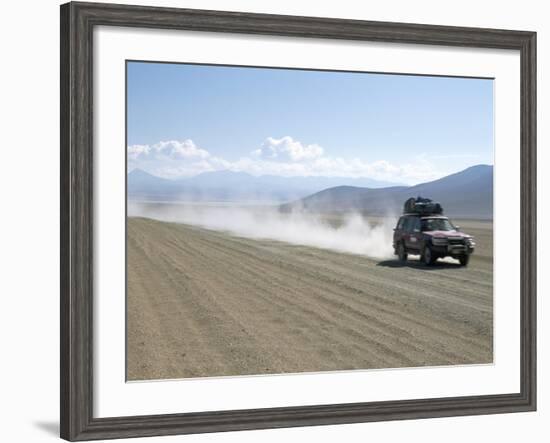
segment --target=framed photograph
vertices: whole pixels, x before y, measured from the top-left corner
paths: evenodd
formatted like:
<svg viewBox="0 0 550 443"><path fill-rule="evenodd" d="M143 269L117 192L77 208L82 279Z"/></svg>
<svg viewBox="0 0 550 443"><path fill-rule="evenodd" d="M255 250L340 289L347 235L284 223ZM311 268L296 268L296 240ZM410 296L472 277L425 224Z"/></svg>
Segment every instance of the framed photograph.
<svg viewBox="0 0 550 443"><path fill-rule="evenodd" d="M533 32L89 3L69 3L61 6L61 437L70 441L530 411L536 409L536 36Z"/></svg>

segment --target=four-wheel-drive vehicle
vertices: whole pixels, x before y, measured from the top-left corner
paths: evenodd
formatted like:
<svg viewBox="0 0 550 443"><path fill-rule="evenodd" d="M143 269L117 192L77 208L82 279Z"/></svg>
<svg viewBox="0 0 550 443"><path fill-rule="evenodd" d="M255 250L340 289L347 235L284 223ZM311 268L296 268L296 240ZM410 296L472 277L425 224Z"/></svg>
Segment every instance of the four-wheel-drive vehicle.
<svg viewBox="0 0 550 443"><path fill-rule="evenodd" d="M394 231L393 244L395 253L402 262L406 261L409 254L420 255L423 262L427 265L432 265L437 259L449 256L459 260L462 266L467 266L469 259L475 248L475 243L473 237L459 231L459 227L454 226L450 220L439 212L439 214L430 214L420 211L412 213L406 213L401 216Z"/></svg>

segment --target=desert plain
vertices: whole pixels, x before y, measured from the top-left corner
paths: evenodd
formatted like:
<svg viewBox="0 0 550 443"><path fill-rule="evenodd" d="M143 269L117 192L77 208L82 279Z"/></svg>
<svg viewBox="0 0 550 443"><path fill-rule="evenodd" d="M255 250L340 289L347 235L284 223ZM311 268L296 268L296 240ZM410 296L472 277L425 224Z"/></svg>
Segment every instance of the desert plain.
<svg viewBox="0 0 550 443"><path fill-rule="evenodd" d="M127 377L128 381L186 378L452 365L487 364L493 361L493 245L491 221L459 220L460 229L475 236L477 247L467 268L450 259L429 268L412 255L404 265L394 257L380 258L263 238L252 238L190 224L156 220L148 217L130 216L127 221Z"/></svg>

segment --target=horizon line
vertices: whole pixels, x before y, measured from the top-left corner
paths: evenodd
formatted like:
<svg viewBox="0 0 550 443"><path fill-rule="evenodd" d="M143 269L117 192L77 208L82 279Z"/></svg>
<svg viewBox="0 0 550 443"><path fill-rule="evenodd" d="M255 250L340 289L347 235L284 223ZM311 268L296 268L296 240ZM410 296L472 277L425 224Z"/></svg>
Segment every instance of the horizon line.
<svg viewBox="0 0 550 443"><path fill-rule="evenodd" d="M427 181L423 181L413 184L409 184L387 180L374 178L367 176L340 176L318 175L287 175L265 174L255 175L245 171L237 171L230 169L222 169L200 172L196 174L187 176L183 175L172 177L170 178L157 175L138 167L133 168L133 169L127 172L126 176L136 171L142 172L156 178L171 181L175 181L197 177L204 174L222 172L229 172L235 174L243 174L248 176L257 178L264 177L291 178L315 178L338 179L351 179L355 180L366 179L378 182L391 184L393 186L414 186L423 183L427 183L459 173L463 172L471 168L485 166L494 168L494 164L482 163L478 163L467 167L454 172L449 173Z"/></svg>

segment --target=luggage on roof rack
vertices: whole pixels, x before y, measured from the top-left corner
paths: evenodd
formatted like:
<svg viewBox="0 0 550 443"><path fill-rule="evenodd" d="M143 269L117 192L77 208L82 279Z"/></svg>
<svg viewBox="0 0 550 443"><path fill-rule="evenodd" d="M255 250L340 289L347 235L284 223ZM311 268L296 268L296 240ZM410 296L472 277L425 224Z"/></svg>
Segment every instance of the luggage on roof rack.
<svg viewBox="0 0 550 443"><path fill-rule="evenodd" d="M404 213L413 213L417 214L426 215L436 214L438 215L443 213L443 209L441 205L437 202L435 202L428 198L423 198L419 196L416 198L413 197L406 200L404 206Z"/></svg>

